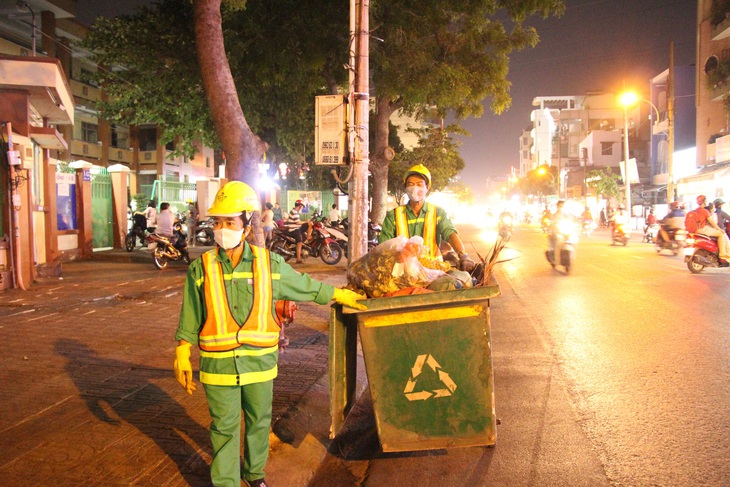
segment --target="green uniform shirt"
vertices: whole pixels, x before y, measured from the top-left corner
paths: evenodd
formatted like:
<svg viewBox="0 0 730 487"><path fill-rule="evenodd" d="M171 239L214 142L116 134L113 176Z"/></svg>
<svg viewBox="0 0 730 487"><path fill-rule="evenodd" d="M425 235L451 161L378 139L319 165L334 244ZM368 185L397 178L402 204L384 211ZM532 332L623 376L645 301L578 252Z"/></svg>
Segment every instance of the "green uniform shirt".
<svg viewBox="0 0 730 487"><path fill-rule="evenodd" d="M415 236L419 236L423 237L426 211L426 205L430 205L436 208L437 220L436 239L439 246L443 240L448 241L449 237L454 233L458 233L453 224L448 217L445 210L437 206L426 203L417 217L410 205L405 205L410 237ZM390 210L386 215L382 225L382 230L378 238L379 244L396 236L395 210Z"/></svg>
<svg viewBox="0 0 730 487"><path fill-rule="evenodd" d="M235 375L239 377L241 385L273 379L276 375L276 365L278 358L278 347L259 347L248 345L243 345L230 352L201 352L200 371L209 374ZM314 280L308 275L297 272L277 254L270 252L273 295L273 300L313 301L319 304L326 304L331 300L334 293L334 286ZM207 318L204 293L204 272L202 259L198 258L190 264L185 282L183 299L178 327L175 338L198 344L198 336ZM221 264L224 277L224 283L231 314L240 325L245 322L252 308L253 289L252 280L246 277L238 277L244 273L252 273L253 254L248 243L244 242L245 247L240 261L234 270L231 261L225 252L219 249L217 259Z"/></svg>

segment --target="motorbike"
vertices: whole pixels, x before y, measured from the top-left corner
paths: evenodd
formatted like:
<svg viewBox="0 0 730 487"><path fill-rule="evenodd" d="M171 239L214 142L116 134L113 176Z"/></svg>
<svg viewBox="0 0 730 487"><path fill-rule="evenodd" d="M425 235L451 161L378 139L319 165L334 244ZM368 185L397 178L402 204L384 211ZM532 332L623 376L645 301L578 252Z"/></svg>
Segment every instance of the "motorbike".
<svg viewBox="0 0 730 487"><path fill-rule="evenodd" d="M684 259L690 272L694 274L701 273L705 267L730 267L730 263L720 261L717 237L711 237L697 233L687 233ZM726 233L730 232L730 222L726 222L725 227Z"/></svg>
<svg viewBox="0 0 730 487"><path fill-rule="evenodd" d="M525 212L523 216L523 222L528 225L531 224L532 220L532 216L529 212Z"/></svg>
<svg viewBox="0 0 730 487"><path fill-rule="evenodd" d="M302 260L306 260L309 256L320 257L324 263L331 265L337 264L341 259L344 253L340 246L325 228L321 221L313 221L312 237L308 242L304 242L301 251L301 256ZM273 236L268 246L269 250L279 254L283 256L285 261L289 261L292 258L296 257L296 249L297 243L295 238L289 234L285 228L274 227Z"/></svg>
<svg viewBox="0 0 730 487"><path fill-rule="evenodd" d="M132 226L125 238L125 248L128 252L132 252L136 248L137 240L138 238L142 246L149 243L146 229L146 217L143 215L138 213L132 216Z"/></svg>
<svg viewBox="0 0 730 487"><path fill-rule="evenodd" d="M643 237L642 242L655 243L661 227L660 223L652 223L654 224L647 225L645 229Z"/></svg>
<svg viewBox="0 0 730 487"><path fill-rule="evenodd" d="M576 247L578 240L576 228L576 224L572 220L564 219L558 223L556 231L552 238L554 238L554 248L550 249L546 251L546 257L553 269L557 266L562 266L565 270L565 274L569 273L575 261Z"/></svg>
<svg viewBox="0 0 730 487"><path fill-rule="evenodd" d="M213 225L213 219L209 217L209 219L198 221L196 227L195 242L203 246L212 246L215 242L214 238Z"/></svg>
<svg viewBox="0 0 730 487"><path fill-rule="evenodd" d="M542 231L545 234L550 233L551 222L551 218L549 216L545 215L541 217L541 221Z"/></svg>
<svg viewBox="0 0 730 487"><path fill-rule="evenodd" d="M623 223L618 223L614 225L614 229L612 233L612 245L619 243L626 246L630 237L630 232L627 225Z"/></svg>
<svg viewBox="0 0 730 487"><path fill-rule="evenodd" d="M656 236L653 240L657 253L659 253L663 250L670 250L674 255L678 255L681 248L684 247L686 238L686 232L684 229L672 228L662 226L669 236L669 240L665 240L661 232L657 231Z"/></svg>
<svg viewBox="0 0 730 487"><path fill-rule="evenodd" d="M592 220L588 219L584 219L582 220L581 221L581 235L585 236L589 236L594 229L595 225Z"/></svg>
<svg viewBox="0 0 730 487"><path fill-rule="evenodd" d="M170 261L182 261L189 265L191 260L187 248L187 238L179 221L176 221L173 226L173 237L167 237L154 233L149 235L150 244L149 245L153 253L153 262L156 268L160 270L165 269Z"/></svg>
<svg viewBox="0 0 730 487"><path fill-rule="evenodd" d="M368 220L367 252L369 252L378 245L378 238L383 228L378 224ZM349 235L349 222L347 218L345 218L339 222L342 229L342 233ZM347 256L348 252L349 251L348 247L343 247Z"/></svg>
<svg viewBox="0 0 730 487"><path fill-rule="evenodd" d="M498 225L498 233L501 238L506 240L510 238L512 234L513 228L513 217L509 214L502 214L500 218Z"/></svg>

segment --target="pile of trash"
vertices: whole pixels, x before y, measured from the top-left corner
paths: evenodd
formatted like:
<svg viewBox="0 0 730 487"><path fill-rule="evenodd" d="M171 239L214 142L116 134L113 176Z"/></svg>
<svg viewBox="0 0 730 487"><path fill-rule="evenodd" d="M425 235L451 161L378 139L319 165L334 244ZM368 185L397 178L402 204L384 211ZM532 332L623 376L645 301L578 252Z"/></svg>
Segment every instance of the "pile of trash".
<svg viewBox="0 0 730 487"><path fill-rule="evenodd" d="M353 263L348 270L348 287L362 291L370 298L402 295L467 288L475 286L477 280L470 273L454 268L447 262L433 259L429 256L421 236L408 238L401 236L386 241L380 244L367 254Z"/></svg>

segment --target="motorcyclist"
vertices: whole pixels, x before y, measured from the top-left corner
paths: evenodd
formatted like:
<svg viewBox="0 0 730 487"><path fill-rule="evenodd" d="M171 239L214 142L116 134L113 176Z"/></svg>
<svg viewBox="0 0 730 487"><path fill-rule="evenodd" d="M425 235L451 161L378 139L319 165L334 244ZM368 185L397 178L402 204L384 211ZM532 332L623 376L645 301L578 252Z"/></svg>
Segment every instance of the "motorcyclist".
<svg viewBox="0 0 730 487"><path fill-rule="evenodd" d="M706 195L699 195L696 200L699 206L696 210L699 223L699 229L697 233L712 237L717 237L718 241L718 256L723 267L725 267L730 256L730 241L726 233L710 218L710 214L704 206L706 202Z"/></svg>
<svg viewBox="0 0 730 487"><path fill-rule="evenodd" d="M613 213L612 218L612 238L615 237L617 229L620 227L624 227L628 225L628 216L625 211L623 206L619 206L616 212Z"/></svg>
<svg viewBox="0 0 730 487"><path fill-rule="evenodd" d="M285 224L289 234L296 240L296 263L302 263L301 252L304 240L303 231L307 232L307 239L311 238L311 220L302 224L300 212L305 206L302 200L296 200L294 207L289 213Z"/></svg>
<svg viewBox="0 0 730 487"><path fill-rule="evenodd" d="M593 219L592 214L589 207L587 205L581 215L581 221L583 222L587 222L585 221L592 223Z"/></svg>
<svg viewBox="0 0 730 487"><path fill-rule="evenodd" d="M650 231L652 225L656 224L656 217L654 213L654 209L651 208L646 218L644 228L643 227L644 235L644 240L651 243L652 237Z"/></svg>
<svg viewBox="0 0 730 487"><path fill-rule="evenodd" d="M713 202L715 206L715 212L717 216L717 224L720 229L725 230L726 228L726 224L730 219L730 215L729 215L721 209L725 202L720 198L716 198Z"/></svg>
<svg viewBox="0 0 730 487"><path fill-rule="evenodd" d="M555 213L551 214L550 220L551 220L550 234L548 238L549 244L549 249L552 251L556 251L557 237L559 233L559 229L560 223L566 220L570 220L570 216L563 211L565 201L561 200L557 202L556 209Z"/></svg>
<svg viewBox="0 0 730 487"><path fill-rule="evenodd" d="M682 211L678 202L676 200L670 204L670 210L666 216L660 221L662 224L659 231L660 238L667 243L670 239L669 232L672 231L684 228L684 223L685 213Z"/></svg>

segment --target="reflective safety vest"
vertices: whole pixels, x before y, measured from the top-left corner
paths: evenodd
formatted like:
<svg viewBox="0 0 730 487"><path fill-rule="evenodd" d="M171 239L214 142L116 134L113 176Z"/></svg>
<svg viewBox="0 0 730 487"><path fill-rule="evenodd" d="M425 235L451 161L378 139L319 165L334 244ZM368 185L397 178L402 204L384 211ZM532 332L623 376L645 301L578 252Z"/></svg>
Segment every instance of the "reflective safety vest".
<svg viewBox="0 0 730 487"><path fill-rule="evenodd" d="M423 233L424 245L429 249L429 256L433 259L441 259L441 255L436 237L437 231L437 210L435 206L429 203L425 203L424 207L425 211L425 216L420 216L413 222L424 221L424 226ZM408 218L406 210L406 206L397 206L394 214L395 220L396 236L405 236L407 239L411 237L408 224Z"/></svg>
<svg viewBox="0 0 730 487"><path fill-rule="evenodd" d="M199 346L201 350L212 352L228 351L237 348L242 344L264 347L269 347L278 344L280 328L275 321L273 313L273 294L270 257L268 250L254 246L250 246L254 256L252 268L253 294L252 307L248 316L242 325L238 323L231 313L224 283L224 278L221 263L217 261L217 248L202 255L204 274L204 296L207 313L207 317L199 336Z"/></svg>

